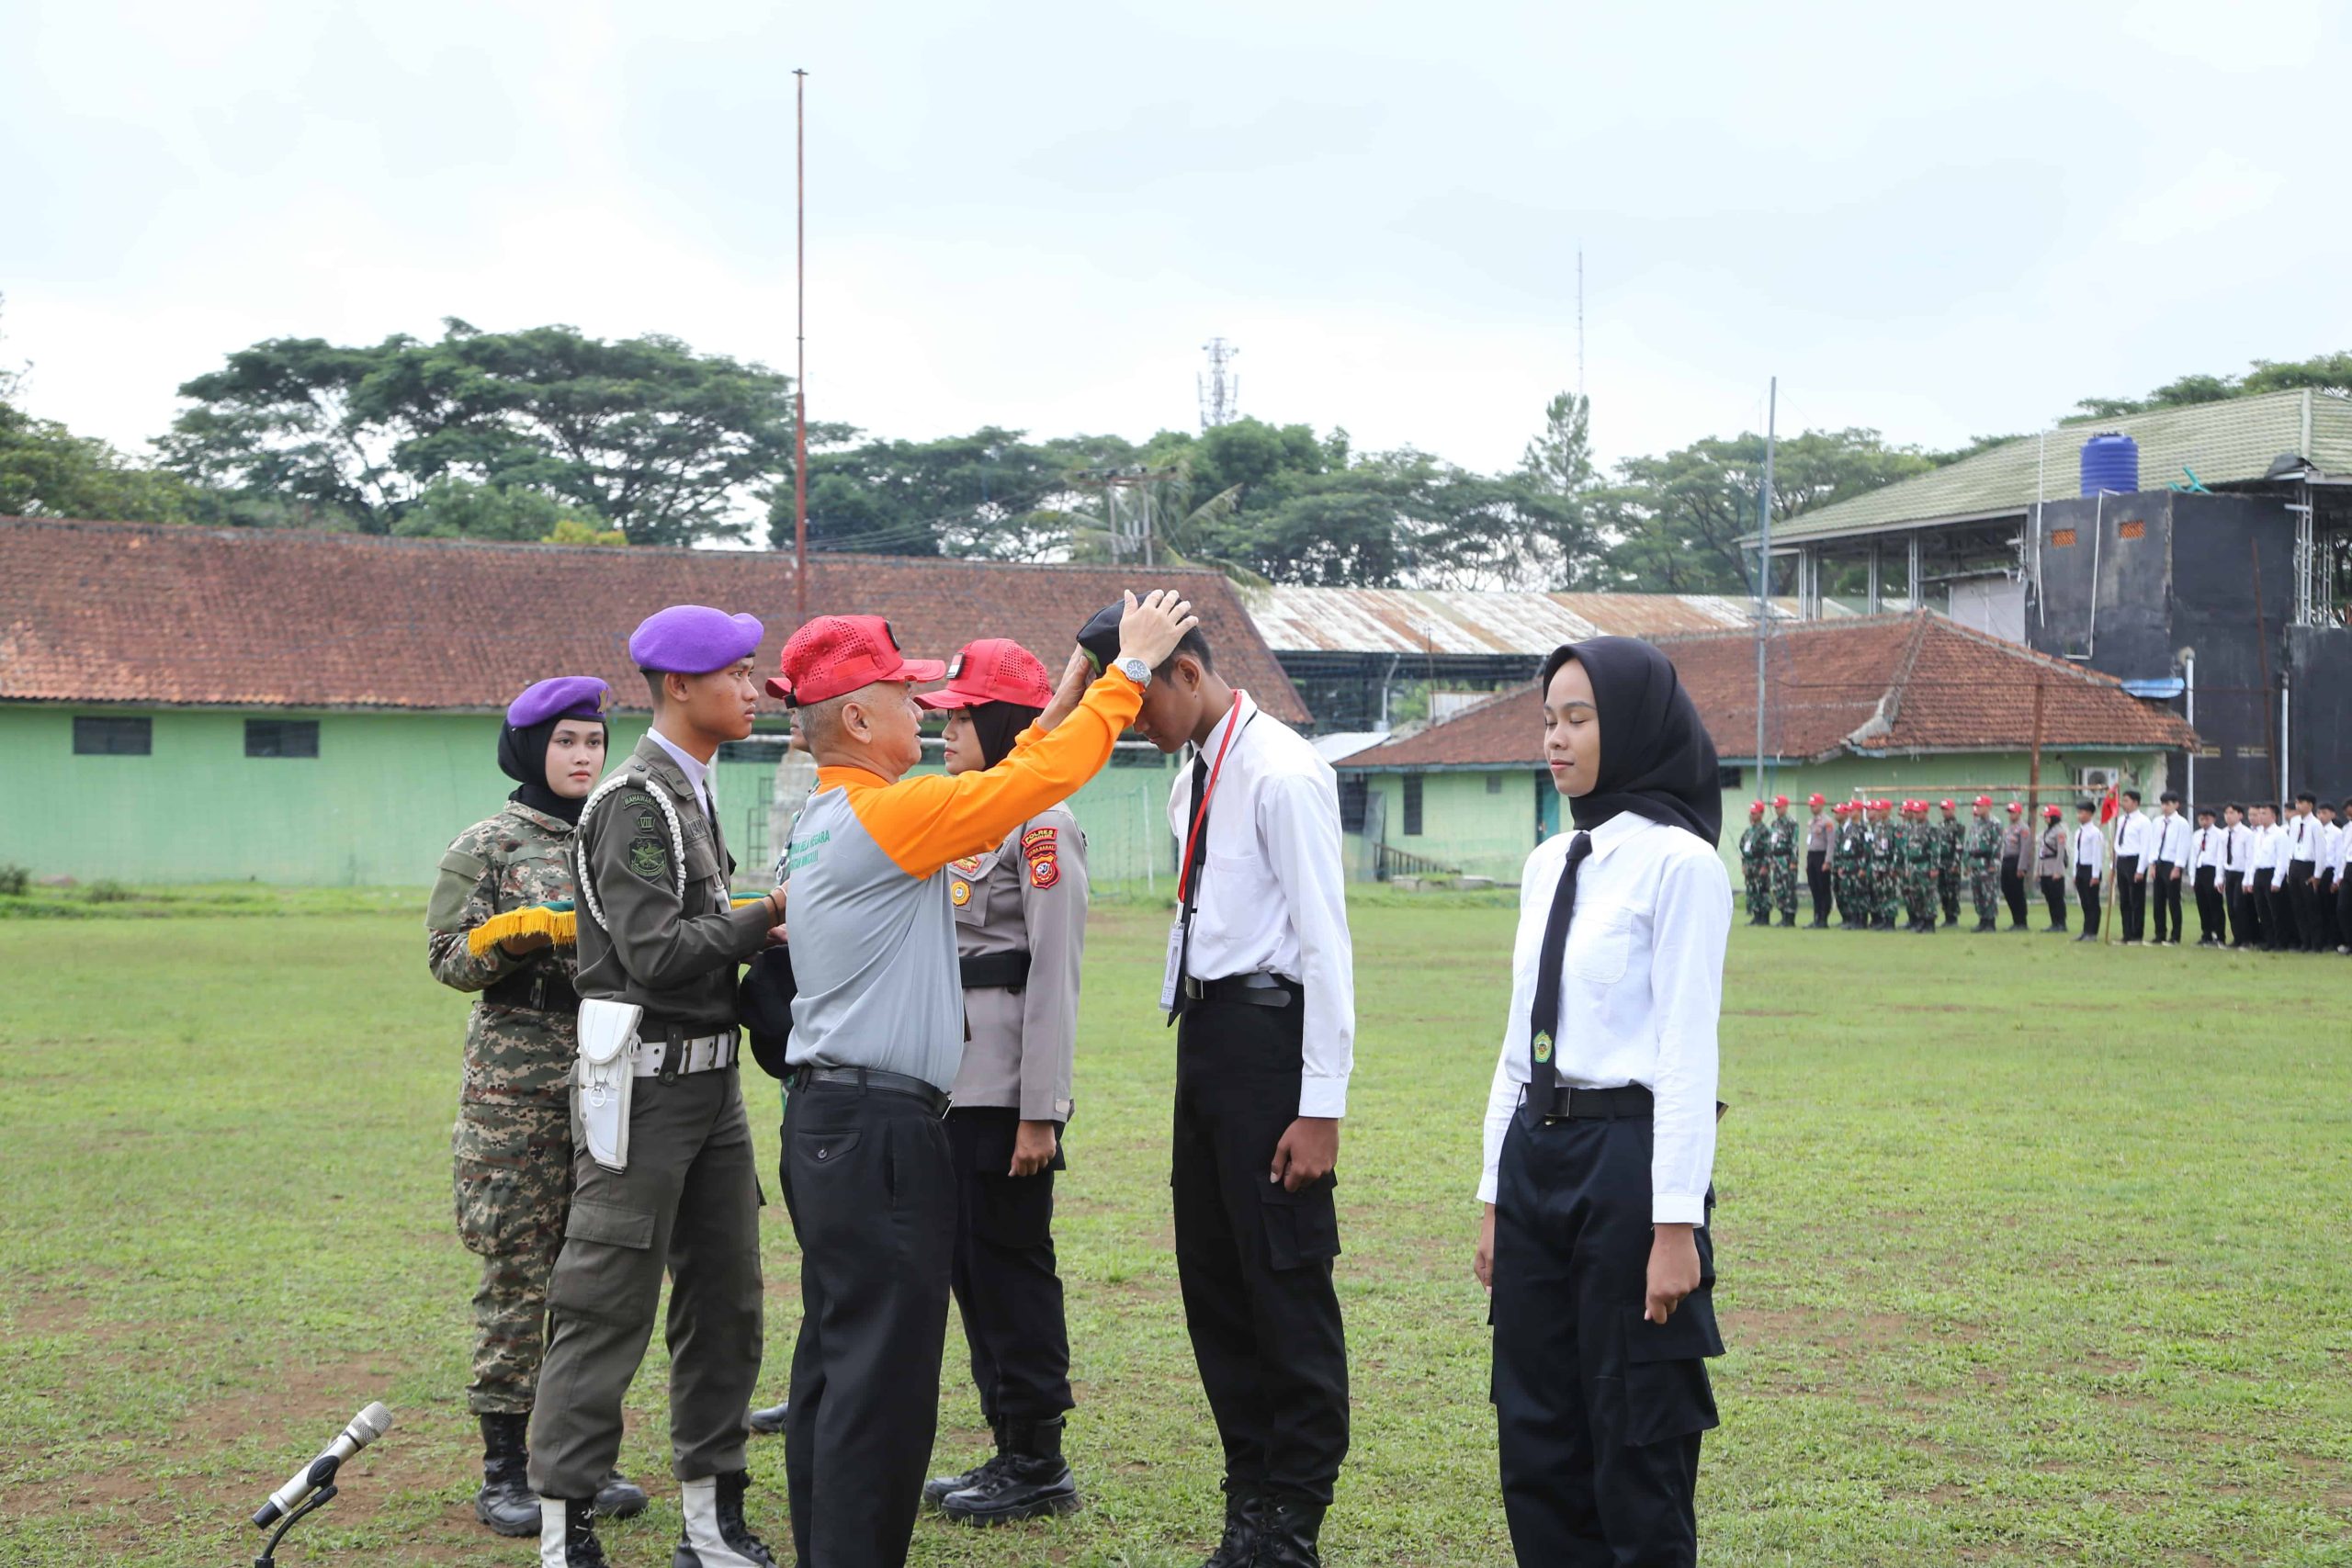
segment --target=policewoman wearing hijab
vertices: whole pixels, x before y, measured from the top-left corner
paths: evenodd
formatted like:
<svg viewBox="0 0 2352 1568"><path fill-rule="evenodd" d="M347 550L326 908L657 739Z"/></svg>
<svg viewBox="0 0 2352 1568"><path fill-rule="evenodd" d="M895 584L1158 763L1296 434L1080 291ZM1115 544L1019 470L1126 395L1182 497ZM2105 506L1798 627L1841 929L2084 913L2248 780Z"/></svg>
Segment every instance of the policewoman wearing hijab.
<svg viewBox="0 0 2352 1568"><path fill-rule="evenodd" d="M565 676L535 682L509 705L497 744L497 765L517 784L502 812L464 830L443 855L426 918L430 967L436 980L476 998L466 1033L463 1081L454 1137L456 1212L460 1238L481 1260L469 1404L479 1419L484 1445L483 1482L475 1506L481 1521L502 1536L535 1535L540 1528L540 1509L527 1482L526 1434L541 1359L548 1280L563 1236L572 1190L569 1084L576 1046L575 950L541 935L516 936L474 955L467 934L497 914L573 898L571 848L582 805L605 764L609 686L594 677ZM597 1508L609 1517L631 1517L648 1505L644 1491L614 1473L597 1493Z"/></svg>
<svg viewBox="0 0 2352 1568"><path fill-rule="evenodd" d="M1666 655L1637 639L1600 637L1558 647L1541 670L1545 754L1555 787L1569 799L1574 829L1539 845L1525 865L1510 1007L1486 1118L1482 1223L1474 1269L1490 1293L1501 1491L1519 1563L1679 1566L1696 1562L1695 1492L1702 1433L1718 1423L1704 1359L1724 1352L1712 1303L1711 1179L1717 1108L1717 1023L1732 894L1718 853L1720 799L1715 750Z"/></svg>
<svg viewBox="0 0 2352 1568"><path fill-rule="evenodd" d="M952 1280L984 1417L996 1437L996 1454L970 1471L928 1482L924 1495L954 1521L989 1523L1075 1510L1079 1493L1060 1449L1065 1416L1073 1405L1063 1294L1051 1233L1055 1172L1065 1168L1059 1139L1072 1111L1072 1069L1088 892L1084 839L1068 806L1056 804L1028 818L989 851L948 863L968 1037L945 1119L958 1192ZM947 715L944 761L951 776L995 768L1054 698L1054 685L1040 660L1010 638L970 642L950 661L946 686L915 697L921 707Z"/></svg>

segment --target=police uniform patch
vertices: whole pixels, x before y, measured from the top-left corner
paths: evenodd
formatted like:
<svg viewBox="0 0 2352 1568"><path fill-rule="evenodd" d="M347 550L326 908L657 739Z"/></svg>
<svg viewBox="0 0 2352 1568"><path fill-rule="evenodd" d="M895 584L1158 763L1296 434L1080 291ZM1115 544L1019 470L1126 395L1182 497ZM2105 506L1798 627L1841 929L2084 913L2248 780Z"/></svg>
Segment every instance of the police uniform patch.
<svg viewBox="0 0 2352 1568"><path fill-rule="evenodd" d="M1027 863L1029 881L1033 888L1045 889L1058 883L1057 847L1057 829L1051 827L1032 829L1022 836L1022 850Z"/></svg>
<svg viewBox="0 0 2352 1568"><path fill-rule="evenodd" d="M1028 874L1032 886L1041 890L1052 887L1058 882L1058 869L1057 856L1050 852L1041 854L1032 854L1028 860Z"/></svg>
<svg viewBox="0 0 2352 1568"><path fill-rule="evenodd" d="M637 839L630 844L628 853L628 867L633 873L649 880L664 880L667 871L667 856L663 844L657 839L650 836Z"/></svg>
<svg viewBox="0 0 2352 1568"><path fill-rule="evenodd" d="M951 868L960 873L967 877L975 876L979 873L983 863L983 857L976 855L955 860L949 863Z"/></svg>
<svg viewBox="0 0 2352 1568"><path fill-rule="evenodd" d="M1032 829L1023 834L1022 843L1023 854L1031 856L1054 853L1057 848L1057 829L1050 826Z"/></svg>
<svg viewBox="0 0 2352 1568"><path fill-rule="evenodd" d="M971 885L962 880L951 880L951 897L955 906L960 908L966 906L969 901L972 892Z"/></svg>

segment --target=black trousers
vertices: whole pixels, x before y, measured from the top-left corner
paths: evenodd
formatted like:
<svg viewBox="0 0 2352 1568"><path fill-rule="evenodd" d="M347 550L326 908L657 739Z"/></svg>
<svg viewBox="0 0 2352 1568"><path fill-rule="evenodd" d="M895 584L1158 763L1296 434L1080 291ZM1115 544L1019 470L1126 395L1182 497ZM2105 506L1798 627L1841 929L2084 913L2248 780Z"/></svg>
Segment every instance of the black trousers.
<svg viewBox="0 0 2352 1568"><path fill-rule="evenodd" d="M2200 938L2215 942L2225 942L2228 939L2223 897L2220 888L2217 868L2208 865L2196 869L2195 895L2200 923Z"/></svg>
<svg viewBox="0 0 2352 1568"><path fill-rule="evenodd" d="M2098 880L2094 874L2079 866L2075 873L2075 883L2078 900L2082 908L2082 931L2094 936L2098 935L2100 921L2100 893Z"/></svg>
<svg viewBox="0 0 2352 1568"><path fill-rule="evenodd" d="M1805 873L1815 921L1826 924L1828 920L1832 906L1831 882L1826 851L1809 851L1806 857Z"/></svg>
<svg viewBox="0 0 2352 1568"><path fill-rule="evenodd" d="M2256 873L2256 897L2261 908L2263 944L2266 951L2282 952L2295 945L2298 940L2295 920L2287 888L2271 867Z"/></svg>
<svg viewBox="0 0 2352 1568"><path fill-rule="evenodd" d="M786 1438L792 1534L799 1568L898 1568L905 1562L935 1432L958 1200L948 1134L938 1116L910 1095L851 1085L815 1084L789 1093L783 1122L782 1187L800 1249L803 1317L792 1360Z"/></svg>
<svg viewBox="0 0 2352 1568"><path fill-rule="evenodd" d="M2068 928L2064 879L2054 875L2046 875L2037 878L2049 913L2049 931L2064 931Z"/></svg>
<svg viewBox="0 0 2352 1568"><path fill-rule="evenodd" d="M2332 952L2345 944L2345 927L2339 914L2342 900L2341 872L2335 868L2327 868L2320 880L2319 892L2322 951Z"/></svg>
<svg viewBox="0 0 2352 1568"><path fill-rule="evenodd" d="M1050 1420L1073 1407L1064 1300L1051 1231L1055 1171L1066 1168L1058 1149L1050 1168L1025 1178L1009 1175L1020 1114L1012 1108L977 1107L952 1110L945 1120L957 1181L957 1209L952 1278L984 1418L991 1425Z"/></svg>
<svg viewBox="0 0 2352 1568"><path fill-rule="evenodd" d="M2120 935L2125 943L2137 942L2144 935L2143 925L2147 885L2140 879L2140 856L2119 856L2114 868L2115 902L2120 923Z"/></svg>
<svg viewBox="0 0 2352 1568"><path fill-rule="evenodd" d="M2018 864L2016 861L2003 861L2000 867L1999 877L2000 890L2008 910L2013 926L2022 928L2027 924L2028 898L2024 879Z"/></svg>
<svg viewBox="0 0 2352 1568"><path fill-rule="evenodd" d="M2223 872L2224 897L2229 921L2231 944L2235 947L2247 947L2259 940L2258 918L2246 884L2245 873L2242 870Z"/></svg>
<svg viewBox="0 0 2352 1568"><path fill-rule="evenodd" d="M2336 898L2336 914L2339 947L2352 942L2352 875L2347 875L2339 868Z"/></svg>
<svg viewBox="0 0 2352 1568"><path fill-rule="evenodd" d="M1510 1125L1499 1163L1491 1306L1494 1353L1491 1393L1497 1411L1501 1492L1517 1562L1525 1568L1676 1568L1696 1562L1695 1490L1702 1432L1718 1423L1704 1359L1724 1352L1712 1303L1713 1258L1708 1227L1696 1230L1702 1284L1660 1326L1643 1320L1651 1236L1650 1119L1556 1121L1529 1125L1523 1111Z"/></svg>
<svg viewBox="0 0 2352 1568"><path fill-rule="evenodd" d="M2181 880L2177 874L2178 867L2158 860L2150 871L2150 896L2154 910L2154 940L2177 942L2183 931L2183 903Z"/></svg>
<svg viewBox="0 0 2352 1568"><path fill-rule="evenodd" d="M2266 950L2275 950L2278 930L2272 889L2273 869L2266 867L2255 870L2246 890L2245 898L2253 931L2252 942Z"/></svg>
<svg viewBox="0 0 2352 1568"><path fill-rule="evenodd" d="M2287 883L2287 897L2292 918L2293 934L2287 947L2304 952L2320 951L2320 931L2314 863L2297 861L2290 863Z"/></svg>
<svg viewBox="0 0 2352 1568"><path fill-rule="evenodd" d="M1268 1179L1277 1144L1298 1112L1305 1006L1297 995L1281 1010L1225 1001L1193 1001L1180 1020L1171 1158L1171 1189L1175 1247L1188 1334L1222 1445L1227 1488L1278 1494L1328 1506L1349 1440L1348 1375L1342 1322L1333 1285L1333 1260L1340 1251L1334 1198L1336 1173L1294 1193Z"/></svg>

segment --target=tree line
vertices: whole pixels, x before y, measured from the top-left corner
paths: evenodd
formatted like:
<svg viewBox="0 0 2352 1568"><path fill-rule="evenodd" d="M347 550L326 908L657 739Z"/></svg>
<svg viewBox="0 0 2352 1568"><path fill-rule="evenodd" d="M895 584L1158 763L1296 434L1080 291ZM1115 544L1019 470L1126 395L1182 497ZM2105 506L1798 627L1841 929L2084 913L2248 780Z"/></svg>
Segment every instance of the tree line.
<svg viewBox="0 0 2352 1568"><path fill-rule="evenodd" d="M379 535L668 546L718 542L791 547L794 529L793 383L785 374L655 334L607 342L559 324L501 333L451 319L435 341L397 334L371 346L277 338L238 351L178 389L188 406L142 458L20 411L18 377L0 372L0 513L351 530ZM1591 457L1588 401L1563 392L1545 406L1517 465L1483 474L1414 448L1358 451L1346 431L1243 419L1203 431L1046 437L995 426L926 441L877 438L845 423L811 423L808 466L808 532L813 550L1011 559L1199 562L1245 580L1333 586L1597 589L1697 592L1751 592L1752 557L1737 542L1756 527L1764 440L1749 432L1598 467ZM1988 436L1945 453L1886 442L1875 429L1807 430L1777 443L1773 504L1779 522L2009 440ZM2245 377L2186 377L2139 399L2084 399L2078 421L2298 386L2352 388L2352 354L2255 366Z"/></svg>

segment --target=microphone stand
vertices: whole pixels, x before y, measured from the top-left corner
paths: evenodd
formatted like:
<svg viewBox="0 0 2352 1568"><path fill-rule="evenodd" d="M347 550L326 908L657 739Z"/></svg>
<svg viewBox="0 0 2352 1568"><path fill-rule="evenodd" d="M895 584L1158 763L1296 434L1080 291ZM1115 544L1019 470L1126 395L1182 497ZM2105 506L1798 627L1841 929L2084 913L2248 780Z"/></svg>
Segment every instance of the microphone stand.
<svg viewBox="0 0 2352 1568"><path fill-rule="evenodd" d="M324 1506L338 1495L339 1489L333 1479L341 1461L330 1461L325 1462L325 1472L316 1489L300 1505L286 1515L268 1540L262 1553L255 1559L254 1568L277 1568L274 1553L286 1535L296 1523Z"/></svg>

